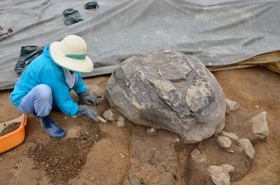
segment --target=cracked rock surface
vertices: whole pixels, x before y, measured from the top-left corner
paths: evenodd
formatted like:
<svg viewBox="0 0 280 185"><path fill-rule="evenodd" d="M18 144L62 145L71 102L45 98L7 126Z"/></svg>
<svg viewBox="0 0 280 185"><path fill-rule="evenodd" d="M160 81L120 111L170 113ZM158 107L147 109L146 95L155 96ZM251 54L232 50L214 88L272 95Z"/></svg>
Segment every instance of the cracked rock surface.
<svg viewBox="0 0 280 185"><path fill-rule="evenodd" d="M151 127L171 131L181 136L183 143L197 143L209 137L223 129L225 121L225 97L222 89L216 79L202 63L202 62L191 56L178 52L160 49L156 49L131 57L124 61L122 65L115 70L108 81L105 91L105 95L111 106L115 107L126 117L134 123Z"/></svg>

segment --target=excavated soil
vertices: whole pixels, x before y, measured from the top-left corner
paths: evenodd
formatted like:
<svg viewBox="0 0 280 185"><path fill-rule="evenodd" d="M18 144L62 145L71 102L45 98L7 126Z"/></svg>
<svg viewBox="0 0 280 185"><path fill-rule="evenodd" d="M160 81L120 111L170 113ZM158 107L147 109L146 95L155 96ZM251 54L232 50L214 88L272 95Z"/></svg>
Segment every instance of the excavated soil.
<svg viewBox="0 0 280 185"><path fill-rule="evenodd" d="M236 171L230 173L232 184L237 185L275 185L280 183L280 127L279 120L280 110L279 87L280 75L272 72L262 67L216 72L214 74L221 85L227 98L240 103L241 109L226 115L226 124L224 130L235 133L239 138L248 138L253 144L256 151L255 157L252 161L241 151L234 142L231 148L234 154L218 147L215 141L215 136L205 140L199 144L189 145L181 143L177 135L160 129L155 136L147 136L145 127L136 125L126 120L124 127L118 127L115 120L104 123L92 121L84 117L72 118L60 112L52 112L51 115L54 121L68 133L63 139L50 138L40 127L37 119L32 115L28 115L25 141L17 147L0 155L0 182L5 185L24 184L38 185L51 184L89 184L108 185L122 184L126 185L153 184L167 185L174 184L179 185L190 184L213 184L206 171L210 165L219 165L226 163L233 165ZM265 110L270 131L269 136L262 142L254 140L252 133L250 118ZM0 122L8 121L21 115L12 105L8 97L11 91L0 91L1 104L0 102L1 115ZM90 90L94 86L105 87L109 76L101 76L84 80ZM206 156L206 162L198 164L191 160L190 153L196 148ZM101 115L109 108L108 102L102 96L99 100L101 104L91 108ZM74 100L78 99L72 94Z"/></svg>
<svg viewBox="0 0 280 185"><path fill-rule="evenodd" d="M15 122L7 126L1 131L0 136L0 137L10 133L16 130L20 127L21 123L19 122Z"/></svg>
<svg viewBox="0 0 280 185"><path fill-rule="evenodd" d="M102 134L100 128L95 125L90 125L87 129L78 136L74 138L69 138L66 140L61 140L52 138L51 137L47 143L37 143L35 147L31 147L28 151L28 157L32 158L34 164L33 169L43 168L46 172L50 180L50 183L57 184L62 183L62 184L76 177L82 169L86 161L87 154L92 146L98 142L102 138Z"/></svg>

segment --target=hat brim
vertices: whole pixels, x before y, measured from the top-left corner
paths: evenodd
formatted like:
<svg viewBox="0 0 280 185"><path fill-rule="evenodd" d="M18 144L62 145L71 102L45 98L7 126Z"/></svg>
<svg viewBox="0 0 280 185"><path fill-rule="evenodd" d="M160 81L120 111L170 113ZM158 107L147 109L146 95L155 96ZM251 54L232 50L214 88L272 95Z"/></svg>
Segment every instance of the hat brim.
<svg viewBox="0 0 280 185"><path fill-rule="evenodd" d="M93 64L90 58L87 56L82 60L78 60L66 57L64 52L63 51L62 47L63 47L61 42L53 42L50 46L49 52L50 50L50 55L54 62L58 65L69 70L81 73L91 73L93 69Z"/></svg>

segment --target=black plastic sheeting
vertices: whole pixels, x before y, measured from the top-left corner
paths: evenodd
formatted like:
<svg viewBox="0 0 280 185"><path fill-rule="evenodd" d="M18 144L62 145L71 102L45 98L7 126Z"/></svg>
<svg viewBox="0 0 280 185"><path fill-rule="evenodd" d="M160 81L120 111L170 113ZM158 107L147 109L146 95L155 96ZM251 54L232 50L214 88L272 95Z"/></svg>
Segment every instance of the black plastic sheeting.
<svg viewBox="0 0 280 185"><path fill-rule="evenodd" d="M4 0L0 1L0 18L2 27L11 27L14 32L5 36L0 37L0 90L12 88L18 79L14 67L19 58L21 46L27 46L34 45L42 48L54 41L59 41L69 34L75 34L84 38L88 45L88 55L93 60L95 67L94 71L86 76L94 76L106 74L110 74L119 64L132 55L137 54L153 48L164 48L178 51L195 56L207 66L216 66L236 63L256 55L276 50L280 48L280 21L279 17L280 1L268 0L240 0L236 1L222 0L109 0L96 1L100 7L96 9L85 9L84 5L89 1L53 0L38 0L34 1L20 0L15 1ZM61 12L68 8L77 9L84 20L75 24L67 26L64 23L64 17Z"/></svg>

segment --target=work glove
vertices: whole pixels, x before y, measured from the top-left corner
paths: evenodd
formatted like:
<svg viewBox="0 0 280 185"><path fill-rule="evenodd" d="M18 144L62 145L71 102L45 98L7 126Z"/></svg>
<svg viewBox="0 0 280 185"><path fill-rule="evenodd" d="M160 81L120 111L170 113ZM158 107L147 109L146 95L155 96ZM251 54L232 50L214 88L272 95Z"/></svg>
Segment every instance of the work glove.
<svg viewBox="0 0 280 185"><path fill-rule="evenodd" d="M85 92L81 92L83 93L78 93L78 95L82 102L87 105L95 105L99 104L99 103L98 99L94 96L89 95Z"/></svg>
<svg viewBox="0 0 280 185"><path fill-rule="evenodd" d="M78 109L77 116L85 116L97 122L100 120L97 118L98 114L94 111L88 108L82 106L78 106Z"/></svg>

